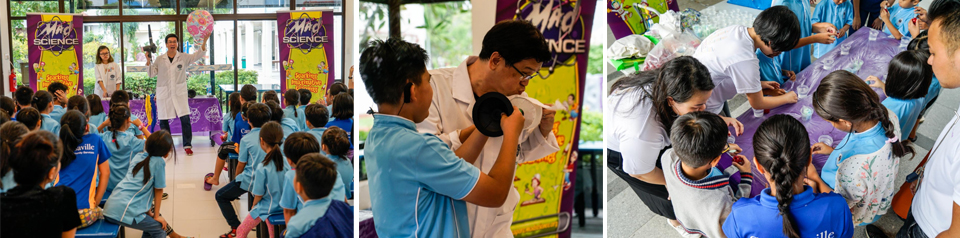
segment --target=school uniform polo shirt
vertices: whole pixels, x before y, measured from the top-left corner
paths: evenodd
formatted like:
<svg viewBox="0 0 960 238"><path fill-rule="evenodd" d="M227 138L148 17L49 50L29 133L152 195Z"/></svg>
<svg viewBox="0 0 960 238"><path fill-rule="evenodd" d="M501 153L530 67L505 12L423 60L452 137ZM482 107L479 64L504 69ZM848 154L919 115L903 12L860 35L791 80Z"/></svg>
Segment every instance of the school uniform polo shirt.
<svg viewBox="0 0 960 238"><path fill-rule="evenodd" d="M230 140L236 143L240 143L242 138L251 131L251 127L249 123L242 118L242 113L237 113L234 119L235 124L233 128L234 131L230 133L232 138Z"/></svg>
<svg viewBox="0 0 960 238"><path fill-rule="evenodd" d="M292 169L285 172L284 177L284 185L279 205L285 209L300 210L303 206L303 202L295 190L293 184L296 173L296 169ZM338 176L328 197L337 200L343 200L345 197L346 189L344 183L341 179L341 176Z"/></svg>
<svg viewBox="0 0 960 238"><path fill-rule="evenodd" d="M317 127L308 130L305 132L312 134L316 139L321 147L319 148L322 148L322 136L325 131L328 128L324 127ZM320 153L326 155L325 153L321 151Z"/></svg>
<svg viewBox="0 0 960 238"><path fill-rule="evenodd" d="M236 176L235 181L240 183L243 190L248 191L252 190L255 173L256 169L260 167L263 160L266 154L260 146L260 128L253 128L247 135L242 138L239 147L239 152L238 161L246 164L241 174Z"/></svg>
<svg viewBox="0 0 960 238"><path fill-rule="evenodd" d="M886 108L894 112L898 118L901 130L900 140L903 140L909 137L921 113L925 106L925 98L907 99L900 99L891 97L887 97L882 103Z"/></svg>
<svg viewBox="0 0 960 238"><path fill-rule="evenodd" d="M154 189L162 189L166 187L165 178L165 162L163 158L158 156L151 157L145 151L134 156L130 163L134 165L150 157L149 168L151 176L144 184L145 171L142 169L135 174L133 172L133 165L129 167L127 172L124 177L114 190L104 206L104 216L117 220L126 224L132 224L142 222L147 216L146 212L153 207L153 203L155 196Z"/></svg>
<svg viewBox="0 0 960 238"><path fill-rule="evenodd" d="M914 11L915 7L906 8L902 8L899 3L895 3L889 8L890 17L890 21L899 32L905 37L910 37L911 35L908 28L911 21L917 15ZM891 34L891 31L884 25L883 30L884 33Z"/></svg>
<svg viewBox="0 0 960 238"><path fill-rule="evenodd" d="M295 120L290 118L283 118L280 123L283 131L283 140L284 140L292 133L300 131L300 129Z"/></svg>
<svg viewBox="0 0 960 238"><path fill-rule="evenodd" d="M290 238L295 237L300 237L311 228L312 228L317 220L326 213L332 201L329 196L325 198L309 200L305 202L303 208L296 215L292 217L287 225L286 237ZM388 236L378 235L382 237L386 237Z"/></svg>
<svg viewBox="0 0 960 238"><path fill-rule="evenodd" d="M59 122L63 115L65 114L66 110L65 108L59 105L54 105L50 115L53 119Z"/></svg>
<svg viewBox="0 0 960 238"><path fill-rule="evenodd" d="M261 165L256 169L251 193L256 196L262 196L261 200L254 207L250 212L251 216L265 220L271 215L276 214L282 214L282 209L279 204L281 199L281 194L283 190L284 179L284 173L289 170L289 166L284 160L281 171L277 171L276 167L273 163L266 165Z"/></svg>
<svg viewBox="0 0 960 238"><path fill-rule="evenodd" d="M42 123L41 124L40 129L45 130L51 132L55 135L59 136L59 134L61 127L60 122L52 118L50 115L46 114L41 114L41 119Z"/></svg>
<svg viewBox="0 0 960 238"><path fill-rule="evenodd" d="M59 175L59 182L54 186L65 185L73 189L77 194L77 209L85 209L97 206L100 201L94 201L95 187L97 184L99 170L98 165L108 161L112 155L98 134L87 134L82 137L82 141L75 150L76 159L66 166L62 166Z"/></svg>
<svg viewBox="0 0 960 238"><path fill-rule="evenodd" d="M792 217L798 226L800 237L849 238L853 236L854 230L850 211L844 198L840 195L832 192L815 194L810 186L804 186L804 192L794 195L789 207ZM787 237L783 232L783 220L779 213L777 197L770 195L771 188L765 188L760 195L752 198L743 198L734 203L730 213L723 223L722 230L728 238L744 238L755 237L774 238Z"/></svg>
<svg viewBox="0 0 960 238"><path fill-rule="evenodd" d="M145 140L139 139L131 133L124 131L118 132L116 136L117 144L113 143L114 131L105 131L101 136L107 149L111 152L111 156L109 157L110 167L110 178L107 187L107 193L110 193L125 176L133 156L140 152L144 151Z"/></svg>
<svg viewBox="0 0 960 238"><path fill-rule="evenodd" d="M824 182L832 188L836 188L836 176L839 169L839 163L852 156L862 154L867 154L875 152L883 147L888 139L882 126L878 121L877 125L866 131L858 133L849 133L839 142L837 146L828 158L821 170L821 177Z"/></svg>

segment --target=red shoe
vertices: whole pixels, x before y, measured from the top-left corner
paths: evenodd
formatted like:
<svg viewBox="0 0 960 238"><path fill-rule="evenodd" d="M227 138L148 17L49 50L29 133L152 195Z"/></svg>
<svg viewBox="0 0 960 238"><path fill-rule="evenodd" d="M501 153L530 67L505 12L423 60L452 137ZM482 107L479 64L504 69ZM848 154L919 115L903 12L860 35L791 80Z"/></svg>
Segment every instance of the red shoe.
<svg viewBox="0 0 960 238"><path fill-rule="evenodd" d="M220 238L233 238L237 236L236 233L236 229L234 228L230 231L220 236Z"/></svg>
<svg viewBox="0 0 960 238"><path fill-rule="evenodd" d="M191 148L185 148L186 155L188 156L192 156L193 154L193 152Z"/></svg>

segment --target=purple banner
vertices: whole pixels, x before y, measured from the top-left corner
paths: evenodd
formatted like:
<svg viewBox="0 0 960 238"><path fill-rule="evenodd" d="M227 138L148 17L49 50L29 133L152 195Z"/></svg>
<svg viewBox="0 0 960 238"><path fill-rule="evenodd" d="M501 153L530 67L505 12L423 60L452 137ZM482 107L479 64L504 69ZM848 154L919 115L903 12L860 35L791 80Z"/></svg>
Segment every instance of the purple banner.
<svg viewBox="0 0 960 238"><path fill-rule="evenodd" d="M664 13L669 10L679 11L679 7L676 0L607 0L607 22L614 37L618 39L630 35L641 34L647 31L647 25L643 22L658 23L660 13ZM651 8L656 11L650 11Z"/></svg>
<svg viewBox="0 0 960 238"><path fill-rule="evenodd" d="M83 79L81 67L83 63L82 41L83 37L82 33L83 15L61 14L27 14L27 29L28 61L32 68L29 72L30 87L35 90L45 90L51 83L58 82L68 85L67 97L78 94L82 95Z"/></svg>
<svg viewBox="0 0 960 238"><path fill-rule="evenodd" d="M217 98L194 98L188 100L191 113L190 117L192 125L192 132L209 132L216 133L221 131L222 127L223 114L221 110L220 104ZM132 100L128 103L131 109L131 115L135 115L144 123L150 123L151 118L156 118L151 113L156 113L155 109L148 112L144 100ZM177 134L181 133L181 125L179 120L169 120L172 133ZM109 112L109 101L102 101L105 112ZM151 127L151 132L160 131L159 122L157 126ZM155 100L150 101L155 105Z"/></svg>
<svg viewBox="0 0 960 238"><path fill-rule="evenodd" d="M281 74L281 89L284 93L288 89L309 89L312 93L311 102L317 101L326 94L327 87L333 83L335 74L334 56L333 11L291 11L289 12L278 12L277 17L280 59L282 67Z"/></svg>

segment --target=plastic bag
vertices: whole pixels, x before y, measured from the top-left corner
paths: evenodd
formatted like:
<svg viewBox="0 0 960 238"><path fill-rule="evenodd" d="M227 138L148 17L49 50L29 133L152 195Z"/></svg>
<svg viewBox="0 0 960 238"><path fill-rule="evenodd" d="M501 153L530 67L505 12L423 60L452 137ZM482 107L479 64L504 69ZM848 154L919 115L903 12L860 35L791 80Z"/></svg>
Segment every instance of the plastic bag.
<svg viewBox="0 0 960 238"><path fill-rule="evenodd" d="M654 47L654 44L646 37L642 35L630 35L614 41L607 49L606 55L608 59L619 59L639 57L645 57L650 50Z"/></svg>
<svg viewBox="0 0 960 238"><path fill-rule="evenodd" d="M696 49L701 43L700 39L696 36L689 32L685 32L673 38L666 38L661 40L660 43L653 47L647 55L643 66L641 70L645 71L655 69L660 67L667 62L679 56L689 56L694 54Z"/></svg>

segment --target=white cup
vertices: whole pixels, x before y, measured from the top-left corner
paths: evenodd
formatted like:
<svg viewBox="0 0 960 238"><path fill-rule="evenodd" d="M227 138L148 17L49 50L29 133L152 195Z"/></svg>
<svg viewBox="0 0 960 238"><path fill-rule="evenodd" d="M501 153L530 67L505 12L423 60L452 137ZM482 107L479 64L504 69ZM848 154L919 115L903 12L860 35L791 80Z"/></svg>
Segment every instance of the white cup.
<svg viewBox="0 0 960 238"><path fill-rule="evenodd" d="M797 88L798 97L801 98L805 98L809 92L810 90L810 86L804 85L798 85Z"/></svg>
<svg viewBox="0 0 960 238"><path fill-rule="evenodd" d="M820 142L832 147L833 145L833 138L829 135L822 135L818 138L818 142Z"/></svg>
<svg viewBox="0 0 960 238"><path fill-rule="evenodd" d="M759 118L763 117L764 113L764 110L762 109L753 109L754 117Z"/></svg>

